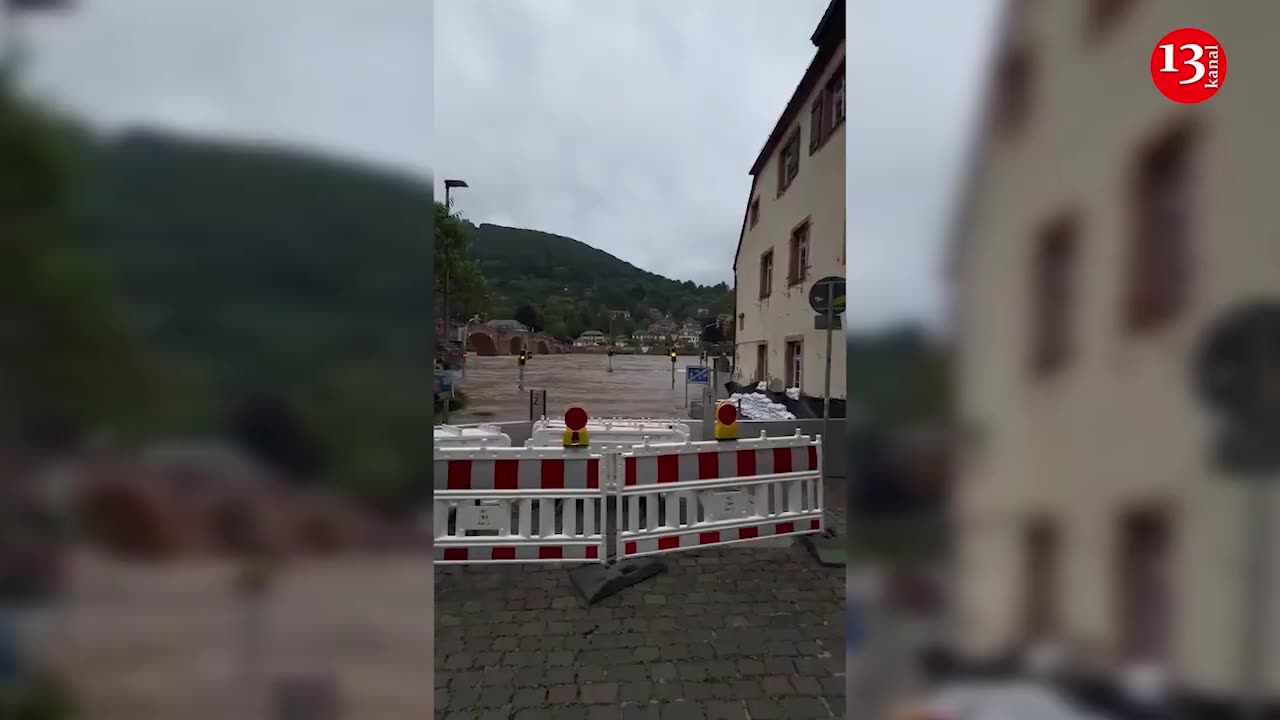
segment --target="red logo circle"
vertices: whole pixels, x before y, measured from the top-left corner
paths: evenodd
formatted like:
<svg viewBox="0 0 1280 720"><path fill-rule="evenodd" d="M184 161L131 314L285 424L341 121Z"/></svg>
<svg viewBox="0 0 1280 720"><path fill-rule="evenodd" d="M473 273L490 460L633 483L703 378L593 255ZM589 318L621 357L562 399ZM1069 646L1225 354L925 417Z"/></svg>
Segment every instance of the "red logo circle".
<svg viewBox="0 0 1280 720"><path fill-rule="evenodd" d="M1227 75L1227 57L1225 51L1214 36L1200 29L1187 27L1172 31L1159 40L1151 55L1150 72L1157 88L1167 99L1184 104L1196 104L1204 101L1215 95Z"/></svg>

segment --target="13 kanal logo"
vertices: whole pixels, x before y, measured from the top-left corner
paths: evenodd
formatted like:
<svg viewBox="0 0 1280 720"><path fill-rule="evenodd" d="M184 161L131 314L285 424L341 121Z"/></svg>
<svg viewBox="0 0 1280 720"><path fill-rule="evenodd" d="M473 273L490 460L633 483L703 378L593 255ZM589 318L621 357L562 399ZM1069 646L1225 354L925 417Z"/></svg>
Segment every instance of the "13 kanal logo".
<svg viewBox="0 0 1280 720"><path fill-rule="evenodd" d="M1202 102L1216 94L1227 75L1227 56L1221 45L1214 36L1200 29L1187 27L1175 30L1160 39L1153 51L1150 63L1151 75L1157 88L1165 97L1178 103L1193 104Z"/></svg>

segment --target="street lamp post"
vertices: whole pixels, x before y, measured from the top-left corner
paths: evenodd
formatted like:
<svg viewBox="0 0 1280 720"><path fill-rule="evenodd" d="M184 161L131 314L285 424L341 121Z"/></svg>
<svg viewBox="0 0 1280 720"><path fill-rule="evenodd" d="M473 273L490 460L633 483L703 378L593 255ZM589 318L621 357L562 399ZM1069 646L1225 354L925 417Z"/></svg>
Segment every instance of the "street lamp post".
<svg viewBox="0 0 1280 720"><path fill-rule="evenodd" d="M448 239L446 238L444 244L444 257L443 310L445 345L447 350L451 334L451 326L449 308L450 260ZM470 187L465 181L457 179L446 179L444 183L445 187L446 212L451 214L451 190L456 187L461 188ZM445 401L443 411L443 419L447 424L449 417L449 411L453 396L452 383L450 383L450 397Z"/></svg>

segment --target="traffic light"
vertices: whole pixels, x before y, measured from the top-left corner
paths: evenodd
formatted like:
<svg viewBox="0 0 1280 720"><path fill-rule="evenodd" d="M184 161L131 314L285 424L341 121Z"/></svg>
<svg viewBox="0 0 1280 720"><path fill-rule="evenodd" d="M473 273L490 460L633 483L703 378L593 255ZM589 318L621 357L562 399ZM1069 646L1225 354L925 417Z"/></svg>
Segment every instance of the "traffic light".
<svg viewBox="0 0 1280 720"><path fill-rule="evenodd" d="M518 357L518 363L522 366L526 364L527 358L527 353L522 350Z"/></svg>
<svg viewBox="0 0 1280 720"><path fill-rule="evenodd" d="M669 352L670 361L674 364L677 360L677 354L674 349L670 349Z"/></svg>

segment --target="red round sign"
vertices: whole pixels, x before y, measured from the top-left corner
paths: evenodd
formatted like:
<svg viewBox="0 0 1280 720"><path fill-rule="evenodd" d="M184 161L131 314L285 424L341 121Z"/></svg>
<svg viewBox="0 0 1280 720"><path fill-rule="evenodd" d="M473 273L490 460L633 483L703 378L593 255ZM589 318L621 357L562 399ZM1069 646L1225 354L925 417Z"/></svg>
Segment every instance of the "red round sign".
<svg viewBox="0 0 1280 720"><path fill-rule="evenodd" d="M1204 101L1215 95L1227 75L1227 57L1225 51L1214 36L1200 29L1187 27L1174 30L1159 40L1151 54L1150 71L1157 89L1170 100L1184 104L1196 104Z"/></svg>
<svg viewBox="0 0 1280 720"><path fill-rule="evenodd" d="M736 422L737 416L736 407L729 403L722 403L717 410L717 418L722 425L730 425Z"/></svg>
<svg viewBox="0 0 1280 720"><path fill-rule="evenodd" d="M565 422L567 427L571 430L580 430L584 428L587 423L588 417L587 412L581 407L575 406L568 409L565 414Z"/></svg>

